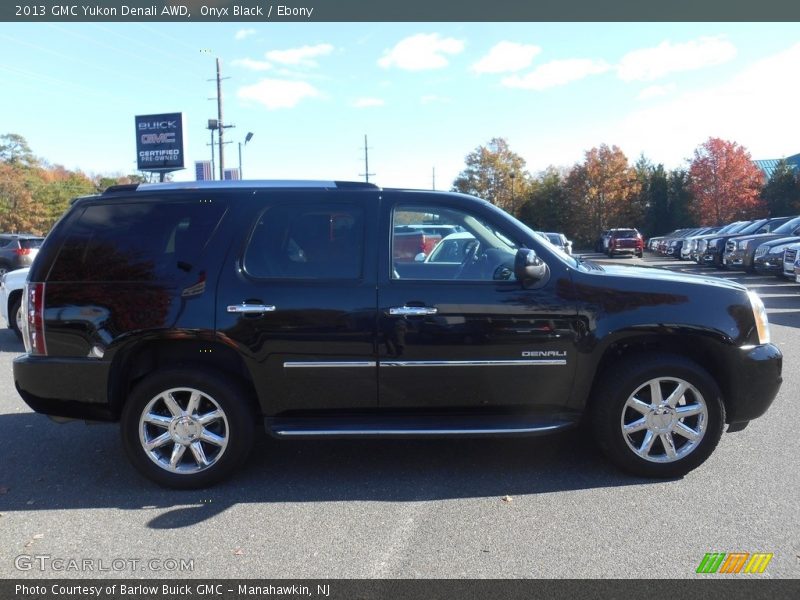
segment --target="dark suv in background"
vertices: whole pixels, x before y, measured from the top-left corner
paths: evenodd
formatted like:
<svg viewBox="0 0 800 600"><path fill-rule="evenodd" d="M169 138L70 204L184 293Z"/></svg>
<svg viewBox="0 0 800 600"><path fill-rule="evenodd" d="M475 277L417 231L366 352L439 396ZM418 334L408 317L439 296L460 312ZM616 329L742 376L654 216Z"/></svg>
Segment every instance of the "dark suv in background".
<svg viewBox="0 0 800 600"><path fill-rule="evenodd" d="M586 422L606 455L621 468L645 477L679 477L701 464L715 448L725 427L737 431L767 410L781 384L782 353L770 341L766 311L758 296L736 283L631 266L599 265L568 255L489 202L461 194L381 188L368 184L336 182L238 182L114 186L100 195L77 199L48 236L29 274L23 297L23 336L27 353L13 361L16 388L32 409L58 418L119 421L126 455L141 472L162 485L184 488L206 486L230 474L246 457L260 428L277 437L482 436L545 434ZM406 234L398 225L445 226L468 241L457 261L398 260L396 248Z"/></svg>
<svg viewBox="0 0 800 600"><path fill-rule="evenodd" d="M0 234L0 276L10 271L30 266L45 238L31 234Z"/></svg>

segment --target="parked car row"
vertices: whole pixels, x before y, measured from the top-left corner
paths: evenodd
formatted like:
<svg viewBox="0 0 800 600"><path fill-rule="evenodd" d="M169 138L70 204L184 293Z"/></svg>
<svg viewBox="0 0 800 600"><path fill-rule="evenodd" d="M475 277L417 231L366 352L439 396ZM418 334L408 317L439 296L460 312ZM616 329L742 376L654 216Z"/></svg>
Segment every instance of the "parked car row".
<svg viewBox="0 0 800 600"><path fill-rule="evenodd" d="M692 260L698 264L748 272L788 277L800 282L798 251L800 247L800 216L758 219L750 221L737 221L720 228L678 229L666 235L652 238L648 242L648 249L652 252L682 260Z"/></svg>

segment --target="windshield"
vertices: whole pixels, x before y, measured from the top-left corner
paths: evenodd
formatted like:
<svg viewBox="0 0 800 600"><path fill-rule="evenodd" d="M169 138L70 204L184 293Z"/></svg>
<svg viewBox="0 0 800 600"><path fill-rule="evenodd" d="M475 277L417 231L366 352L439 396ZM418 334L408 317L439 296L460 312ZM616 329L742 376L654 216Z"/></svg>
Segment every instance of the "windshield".
<svg viewBox="0 0 800 600"><path fill-rule="evenodd" d="M762 219L753 222L749 225L742 229L737 231L737 233L745 234L752 233L756 231L765 224L767 223L768 219Z"/></svg>
<svg viewBox="0 0 800 600"><path fill-rule="evenodd" d="M777 228L772 233L792 233L800 224L800 217L796 217L791 220Z"/></svg>

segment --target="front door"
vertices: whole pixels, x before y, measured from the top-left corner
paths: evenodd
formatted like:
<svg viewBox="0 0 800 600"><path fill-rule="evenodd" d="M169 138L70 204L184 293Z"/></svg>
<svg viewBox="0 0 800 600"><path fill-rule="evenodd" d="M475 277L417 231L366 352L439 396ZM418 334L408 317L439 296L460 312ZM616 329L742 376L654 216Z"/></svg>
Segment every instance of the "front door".
<svg viewBox="0 0 800 600"><path fill-rule="evenodd" d="M482 409L488 412L511 409L547 411L565 405L569 397L576 361L576 311L574 302L561 297L572 288L567 268L554 260L546 282L527 289L515 280L513 269L515 253L526 233L493 210L482 210L479 204L467 209L449 197L433 194L418 195L412 204L405 195L384 194L381 229L386 239L382 247L387 248L378 265L379 289L378 313L379 405L389 409ZM435 226L447 233L430 252L409 262L395 247L408 241L395 239L399 230Z"/></svg>
<svg viewBox="0 0 800 600"><path fill-rule="evenodd" d="M237 208L247 214L239 222L250 224L236 243L218 289L218 329L247 355L259 398L267 415L299 411L309 411L374 409L377 404L376 347L376 295L374 241L378 202L374 192L306 191L256 194L256 199L244 199L249 206Z"/></svg>

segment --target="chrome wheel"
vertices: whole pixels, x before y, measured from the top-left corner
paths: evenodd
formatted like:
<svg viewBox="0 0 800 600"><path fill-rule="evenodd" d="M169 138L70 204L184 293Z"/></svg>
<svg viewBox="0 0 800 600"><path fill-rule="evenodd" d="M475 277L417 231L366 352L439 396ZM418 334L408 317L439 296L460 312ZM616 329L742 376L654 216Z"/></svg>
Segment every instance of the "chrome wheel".
<svg viewBox="0 0 800 600"><path fill-rule="evenodd" d="M212 467L221 459L228 445L229 427L227 418L221 407L210 395L193 388L181 387L166 390L151 399L142 411L139 421L139 440L146 455L158 466L168 472L182 474L194 474Z"/></svg>
<svg viewBox="0 0 800 600"><path fill-rule="evenodd" d="M23 326L23 318L22 309L21 305L16 308L15 315L16 331L21 333Z"/></svg>
<svg viewBox="0 0 800 600"><path fill-rule="evenodd" d="M620 424L625 441L630 449L643 460L659 463L669 463L681 460L696 449L705 435L709 416L706 401L696 387L682 379L670 377L659 377L646 382L635 390L628 398L623 407Z"/></svg>

